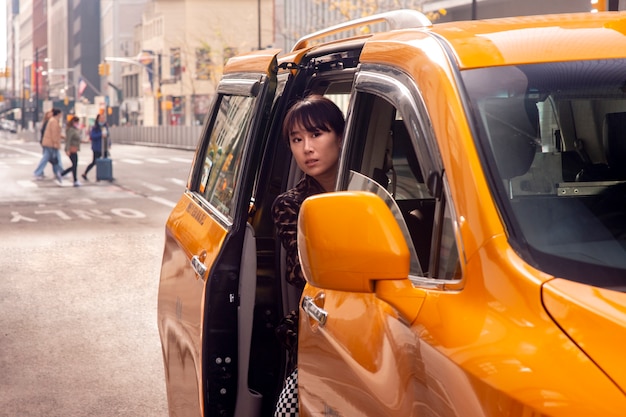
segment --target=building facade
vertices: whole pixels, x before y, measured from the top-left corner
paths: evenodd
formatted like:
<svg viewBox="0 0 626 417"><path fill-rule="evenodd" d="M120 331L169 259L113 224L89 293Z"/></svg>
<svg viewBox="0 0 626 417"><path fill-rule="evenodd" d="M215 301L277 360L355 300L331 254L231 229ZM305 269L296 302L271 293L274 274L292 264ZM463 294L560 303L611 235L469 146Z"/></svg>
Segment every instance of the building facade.
<svg viewBox="0 0 626 417"><path fill-rule="evenodd" d="M65 111L87 114L104 111L111 124L153 126L157 125L190 126L202 123L226 61L233 55L269 47L288 50L304 35L350 19L401 8L422 10L434 21L449 21L536 14L589 11L593 8L626 10L626 0L527 0L523 2L507 0L170 0L7 0L8 67L13 69L3 95L23 112L22 123L25 127L40 120L44 109L53 105L62 107Z"/></svg>

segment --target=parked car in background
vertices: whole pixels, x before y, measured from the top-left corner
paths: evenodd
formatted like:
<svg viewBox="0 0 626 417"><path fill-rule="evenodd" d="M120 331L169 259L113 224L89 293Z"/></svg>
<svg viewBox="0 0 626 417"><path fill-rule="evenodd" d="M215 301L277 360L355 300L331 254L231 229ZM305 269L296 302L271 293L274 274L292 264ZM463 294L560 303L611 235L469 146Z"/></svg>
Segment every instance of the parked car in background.
<svg viewBox="0 0 626 417"><path fill-rule="evenodd" d="M626 409L626 363L622 358L626 328L626 13L569 14L433 24L419 12L403 10L360 19L303 37L291 51L259 50L228 61L200 138L185 192L167 220L158 299L158 315L170 416L271 416L285 376L286 354L273 333L278 322L290 309L300 310L298 361L300 416L623 416ZM310 93L324 94L343 108L347 119L336 191L311 197L302 206L299 222L299 249L307 286L299 299L283 280L284 255L275 235L270 209L275 198L302 176L280 136L281 121L292 100Z"/></svg>

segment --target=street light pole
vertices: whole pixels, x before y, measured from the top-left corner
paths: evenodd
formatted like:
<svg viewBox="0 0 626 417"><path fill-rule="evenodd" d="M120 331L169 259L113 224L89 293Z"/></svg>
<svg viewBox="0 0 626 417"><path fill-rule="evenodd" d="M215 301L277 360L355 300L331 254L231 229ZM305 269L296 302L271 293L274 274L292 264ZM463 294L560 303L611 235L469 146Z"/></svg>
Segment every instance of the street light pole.
<svg viewBox="0 0 626 417"><path fill-rule="evenodd" d="M25 98L26 92L24 79L25 71L25 61L26 60L22 59L21 74L21 99L22 97L21 104L22 104L21 108L21 125L23 131L25 128Z"/></svg>
<svg viewBox="0 0 626 417"><path fill-rule="evenodd" d="M35 140L37 140L37 127L36 127L38 119L38 114L39 108L38 104L39 98L39 81L38 83L39 75L38 77L39 71L38 48L36 48L35 57L35 67L34 71L35 81L35 109L33 117L33 126L34 130Z"/></svg>
<svg viewBox="0 0 626 417"><path fill-rule="evenodd" d="M152 51L142 51L136 58L118 57L105 57L103 61L121 62L139 66L148 71L153 80L156 84L157 91L156 92L157 118L158 124L160 127L163 123L162 102L162 60L163 56L162 52L156 53ZM153 65L150 67L142 62L141 56L144 54L149 54L151 61ZM155 72L154 68L154 58L156 54L156 61L157 68ZM154 88L152 85L152 92L154 95ZM156 76L156 81L154 81L154 76Z"/></svg>
<svg viewBox="0 0 626 417"><path fill-rule="evenodd" d="M161 126L163 125L162 102L162 89L161 91L162 83L162 54L158 52L158 63L157 61L158 67L158 98L157 102L158 108L158 125Z"/></svg>

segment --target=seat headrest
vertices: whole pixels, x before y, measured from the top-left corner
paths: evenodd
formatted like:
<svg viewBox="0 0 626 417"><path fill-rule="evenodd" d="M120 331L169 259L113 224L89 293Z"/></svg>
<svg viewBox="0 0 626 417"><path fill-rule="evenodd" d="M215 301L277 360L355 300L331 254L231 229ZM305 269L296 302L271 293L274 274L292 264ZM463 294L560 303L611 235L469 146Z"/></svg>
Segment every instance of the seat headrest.
<svg viewBox="0 0 626 417"><path fill-rule="evenodd" d="M538 144L538 134L539 130L538 111L535 103L522 98L504 98L490 100L483 104L483 113L489 139L491 146L501 178L508 179L525 174L529 169L533 161Z"/></svg>
<svg viewBox="0 0 626 417"><path fill-rule="evenodd" d="M410 135L403 120L394 120L391 127L393 143L393 157L405 157L412 172L417 181L423 183L424 181L416 154L411 141Z"/></svg>
<svg viewBox="0 0 626 417"><path fill-rule="evenodd" d="M607 161L611 174L616 179L626 179L626 112L620 112L616 113L606 113L603 125L603 143Z"/></svg>

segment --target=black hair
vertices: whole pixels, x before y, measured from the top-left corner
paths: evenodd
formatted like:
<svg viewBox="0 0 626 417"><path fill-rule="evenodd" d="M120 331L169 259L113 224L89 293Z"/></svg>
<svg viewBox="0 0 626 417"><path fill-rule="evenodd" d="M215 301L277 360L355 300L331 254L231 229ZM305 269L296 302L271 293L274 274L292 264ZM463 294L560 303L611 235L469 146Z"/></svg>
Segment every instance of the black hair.
<svg viewBox="0 0 626 417"><path fill-rule="evenodd" d="M57 108L53 108L52 111L52 115L55 116L56 116L61 113L61 110Z"/></svg>
<svg viewBox="0 0 626 417"><path fill-rule="evenodd" d="M339 136L343 136L345 124L345 120L342 112L334 102L327 98L320 95L310 95L295 102L288 111L283 121L282 135L284 140L289 144L289 135L294 126L299 125L308 131L313 132L317 130L328 132L333 131Z"/></svg>

